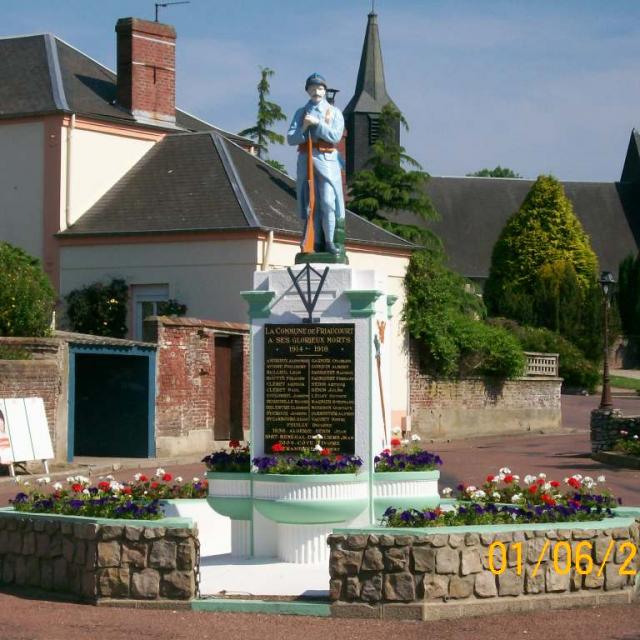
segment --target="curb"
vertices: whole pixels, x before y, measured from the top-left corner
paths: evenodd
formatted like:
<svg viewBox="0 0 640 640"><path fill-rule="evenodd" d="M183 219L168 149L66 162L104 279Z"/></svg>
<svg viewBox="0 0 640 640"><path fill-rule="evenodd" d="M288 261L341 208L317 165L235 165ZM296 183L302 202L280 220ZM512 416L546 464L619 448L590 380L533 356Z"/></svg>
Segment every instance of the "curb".
<svg viewBox="0 0 640 640"><path fill-rule="evenodd" d="M640 457L631 456L620 453L608 451L599 451L601 452L592 453L591 456L596 461L613 466L622 468L640 470Z"/></svg>

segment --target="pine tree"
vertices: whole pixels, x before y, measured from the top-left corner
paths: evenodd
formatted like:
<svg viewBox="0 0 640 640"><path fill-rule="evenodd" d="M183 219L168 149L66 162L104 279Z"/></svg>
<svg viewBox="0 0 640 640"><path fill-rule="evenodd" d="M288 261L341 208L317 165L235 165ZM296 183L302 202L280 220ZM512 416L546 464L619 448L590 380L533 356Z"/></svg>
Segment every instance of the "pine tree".
<svg viewBox="0 0 640 640"><path fill-rule="evenodd" d="M270 86L269 79L276 73L268 67L260 67L261 73L261 77L257 86L258 92L258 102L257 121L255 126L240 131L238 135L248 137L256 141L257 145L257 154L259 158L266 158L268 154L268 144L284 144L284 136L270 129L272 125L287 118L279 105L266 99L270 93Z"/></svg>
<svg viewBox="0 0 640 640"><path fill-rule="evenodd" d="M388 230L416 243L431 245L437 244L435 237L430 231L414 225L402 225L388 220L384 214L405 211L411 212L426 220L436 218L437 215L425 190L429 176L417 161L408 155L396 138L395 133L398 122L407 131L408 126L404 116L391 103L383 107L379 121L379 136L372 146L373 157L367 162L367 167L354 175L349 186L350 198L348 205L349 209Z"/></svg>

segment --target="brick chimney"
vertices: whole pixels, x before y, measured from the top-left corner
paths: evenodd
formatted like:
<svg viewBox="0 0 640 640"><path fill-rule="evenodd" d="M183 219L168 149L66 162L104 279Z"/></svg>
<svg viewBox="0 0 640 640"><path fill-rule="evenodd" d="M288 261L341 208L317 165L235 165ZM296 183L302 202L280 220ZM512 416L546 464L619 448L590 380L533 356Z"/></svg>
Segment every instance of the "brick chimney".
<svg viewBox="0 0 640 640"><path fill-rule="evenodd" d="M116 25L117 41L117 100L119 104L130 111L137 120L155 123L175 123L175 50L176 32L172 26L155 22L130 17L119 19Z"/></svg>

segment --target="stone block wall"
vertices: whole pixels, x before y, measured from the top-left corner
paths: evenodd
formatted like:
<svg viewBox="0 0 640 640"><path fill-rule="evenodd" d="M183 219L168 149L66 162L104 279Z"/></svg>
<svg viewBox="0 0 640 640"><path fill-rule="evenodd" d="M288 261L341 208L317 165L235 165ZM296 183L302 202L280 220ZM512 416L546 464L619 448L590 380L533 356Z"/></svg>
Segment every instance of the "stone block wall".
<svg viewBox="0 0 640 640"><path fill-rule="evenodd" d="M154 336L158 346L157 355L156 440L158 456L205 451L214 446L215 402L216 390L215 335L232 337L232 353L231 370L232 378L242 385L241 392L232 397L232 411L241 418L243 431L248 433L249 427L249 325L179 317L155 317L145 320L150 326L149 334Z"/></svg>
<svg viewBox="0 0 640 640"><path fill-rule="evenodd" d="M606 410L602 411L597 409L591 412L590 425L590 429L591 449L592 453L612 450L616 441L620 438L619 434L620 430L625 430L633 434L640 434L640 416L634 416L624 417L619 409Z"/></svg>
<svg viewBox="0 0 640 640"><path fill-rule="evenodd" d="M64 518L29 517L22 514L0 517L0 584L34 588L73 595L92 602L105 598L144 600L168 599L175 600L189 600L197 595L197 570L199 559L196 529L155 527L139 525L121 525L78 524Z"/></svg>
<svg viewBox="0 0 640 640"><path fill-rule="evenodd" d="M384 534L330 535L330 598L337 606L358 605L356 615L366 617L367 606L372 617L381 617L384 606L403 604L409 605L441 603L467 604L472 602L536 596L619 591L633 592L635 577L619 574L624 561L632 551L621 546L625 541L637 549L639 541L639 520L630 527L607 529L561 529L545 531L522 531L502 533L481 533L414 535ZM497 576L489 568L489 549L494 540L505 544L507 568ZM585 542L595 568L584 576L576 571L575 555L578 545ZM571 546L571 569L564 576L553 568L553 555L558 555L558 567L563 569L567 558L566 545L556 546L564 540ZM640 572L640 553L636 553L629 567ZM494 569L501 569L501 558L496 551ZM515 543L520 543L520 576L518 572L518 552ZM605 556L610 543L613 547L605 563ZM597 576L599 565L604 562L602 575ZM534 567L540 558L540 566L536 572Z"/></svg>
<svg viewBox="0 0 640 640"><path fill-rule="evenodd" d="M418 347L412 339L410 347L409 370L410 401L412 424L412 430L424 438L449 438L494 435L542 430L547 431L559 428L561 424L561 378L532 377L501 381L478 378L451 380L435 379L422 373L420 369Z"/></svg>

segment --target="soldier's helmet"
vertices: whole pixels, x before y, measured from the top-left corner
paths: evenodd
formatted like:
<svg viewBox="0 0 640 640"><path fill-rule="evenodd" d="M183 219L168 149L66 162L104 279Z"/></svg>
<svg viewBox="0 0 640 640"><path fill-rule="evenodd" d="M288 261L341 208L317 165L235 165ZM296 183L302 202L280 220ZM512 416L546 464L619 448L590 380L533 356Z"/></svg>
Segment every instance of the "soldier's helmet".
<svg viewBox="0 0 640 640"><path fill-rule="evenodd" d="M327 89L327 83L325 79L320 73L314 72L307 79L305 85L305 91L308 90L309 86L314 85L319 85L324 86L325 90Z"/></svg>

